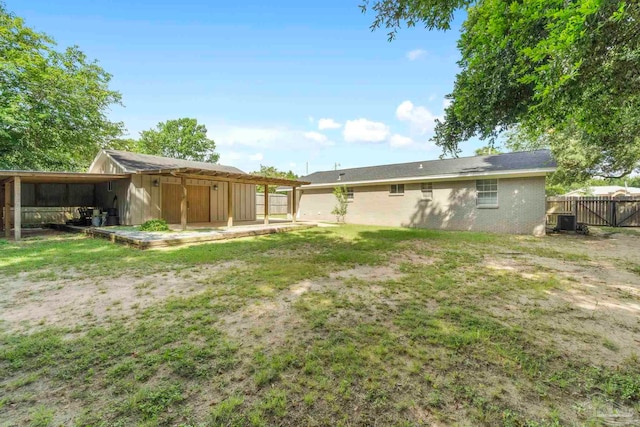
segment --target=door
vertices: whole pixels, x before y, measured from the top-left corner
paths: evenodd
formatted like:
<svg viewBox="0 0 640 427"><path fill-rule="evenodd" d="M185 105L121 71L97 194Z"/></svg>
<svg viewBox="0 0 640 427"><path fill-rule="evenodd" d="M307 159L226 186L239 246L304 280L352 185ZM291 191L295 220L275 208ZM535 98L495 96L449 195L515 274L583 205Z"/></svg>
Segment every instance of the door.
<svg viewBox="0 0 640 427"><path fill-rule="evenodd" d="M187 186L187 223L210 222L210 186ZM162 216L169 224L181 224L181 211L182 189L181 185L175 184L162 184Z"/></svg>
<svg viewBox="0 0 640 427"><path fill-rule="evenodd" d="M187 186L187 205L188 209L187 222L190 223L206 222L206 223L210 222L210 186Z"/></svg>
<svg viewBox="0 0 640 427"><path fill-rule="evenodd" d="M170 224L181 224L181 202L182 192L181 185L162 183L162 218Z"/></svg>

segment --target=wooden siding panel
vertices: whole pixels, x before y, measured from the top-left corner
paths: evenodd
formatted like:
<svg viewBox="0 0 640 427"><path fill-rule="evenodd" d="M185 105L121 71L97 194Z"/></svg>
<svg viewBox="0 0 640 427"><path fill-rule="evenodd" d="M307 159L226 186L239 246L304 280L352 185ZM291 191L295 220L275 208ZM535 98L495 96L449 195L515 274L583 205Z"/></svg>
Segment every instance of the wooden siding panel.
<svg viewBox="0 0 640 427"><path fill-rule="evenodd" d="M224 193L225 191L224 182L215 181L211 182L210 193L210 221L214 222L217 221L222 221L226 220L225 213L225 202ZM217 189L214 189L214 186L217 186Z"/></svg>
<svg viewBox="0 0 640 427"><path fill-rule="evenodd" d="M88 172L93 173L112 174L127 173L124 169L115 163L112 159L108 157L105 153L101 152L98 157L98 158Z"/></svg>
<svg viewBox="0 0 640 427"><path fill-rule="evenodd" d="M210 222L210 186L194 185L187 185L187 197L188 209L187 222L189 223Z"/></svg>
<svg viewBox="0 0 640 427"><path fill-rule="evenodd" d="M162 218L170 224L179 224L181 219L180 206L182 195L181 185L165 183L161 185L162 191Z"/></svg>

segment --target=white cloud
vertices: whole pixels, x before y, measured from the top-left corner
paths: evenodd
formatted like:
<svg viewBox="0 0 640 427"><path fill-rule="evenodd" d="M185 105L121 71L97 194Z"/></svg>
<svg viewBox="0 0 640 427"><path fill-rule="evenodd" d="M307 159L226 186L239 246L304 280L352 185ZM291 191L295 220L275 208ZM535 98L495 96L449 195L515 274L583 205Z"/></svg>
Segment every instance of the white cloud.
<svg viewBox="0 0 640 427"><path fill-rule="evenodd" d="M349 120L345 123L343 134L345 141L350 142L364 142L379 143L385 141L388 137L390 133L389 127L383 123L371 121L363 118L359 119Z"/></svg>
<svg viewBox="0 0 640 427"><path fill-rule="evenodd" d="M420 106L415 106L412 102L407 100L401 103L396 110L396 116L398 120L408 122L411 126L413 132L423 135L432 132L435 126L435 120L440 117L430 112L426 107Z"/></svg>
<svg viewBox="0 0 640 427"><path fill-rule="evenodd" d="M323 118L318 120L318 128L319 130L332 129L336 129L341 127L342 125L331 118Z"/></svg>
<svg viewBox="0 0 640 427"><path fill-rule="evenodd" d="M443 109L445 109L451 105L452 103L453 102L449 99L444 99L443 102Z"/></svg>
<svg viewBox="0 0 640 427"><path fill-rule="evenodd" d="M264 157L262 153L256 153L254 154L249 156L249 160L252 161L259 161L263 160Z"/></svg>
<svg viewBox="0 0 640 427"><path fill-rule="evenodd" d="M226 147L238 150L242 148L250 148L254 150L277 149L311 149L323 146L334 145L326 136L318 132L307 132L286 127L250 126L217 126L213 125L208 127L212 130L208 132L219 148L222 149Z"/></svg>
<svg viewBox="0 0 640 427"><path fill-rule="evenodd" d="M412 138L404 136L398 134L394 134L390 136L389 142L391 147L405 147L413 145L415 143Z"/></svg>
<svg viewBox="0 0 640 427"><path fill-rule="evenodd" d="M410 61L414 61L420 58L425 56L427 53L427 51L422 49L415 49L408 52L407 52L406 56Z"/></svg>
<svg viewBox="0 0 640 427"><path fill-rule="evenodd" d="M309 140L317 143L322 145L326 145L329 141L327 136L321 133L313 131L309 131L311 132L306 132L302 135Z"/></svg>

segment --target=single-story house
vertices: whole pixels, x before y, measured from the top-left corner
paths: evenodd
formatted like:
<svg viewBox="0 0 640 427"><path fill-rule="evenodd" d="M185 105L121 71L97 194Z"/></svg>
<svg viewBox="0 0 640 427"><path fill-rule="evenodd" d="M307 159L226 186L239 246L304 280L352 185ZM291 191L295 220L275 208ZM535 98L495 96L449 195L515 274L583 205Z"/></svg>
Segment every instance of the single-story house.
<svg viewBox="0 0 640 427"><path fill-rule="evenodd" d="M636 187L618 186L612 185L614 186L591 186L571 191L560 196L563 197L583 197L587 196L600 197L640 197L640 188Z"/></svg>
<svg viewBox="0 0 640 427"><path fill-rule="evenodd" d="M20 239L23 207L92 207L116 211L121 225L139 225L150 219L162 218L171 224L180 224L184 230L189 223L225 223L230 227L237 221L256 221L256 185L286 185L294 189L307 182L250 175L234 167L210 163L177 159L113 150L102 150L96 157L86 173L27 171L0 171L0 202L3 227L8 238L13 224L16 239ZM265 205L265 223L269 222L267 198ZM296 208L293 204L294 220Z"/></svg>
<svg viewBox="0 0 640 427"><path fill-rule="evenodd" d="M332 194L336 186L346 186L349 203L345 223L426 228L453 230L467 230L540 235L545 233L545 177L556 170L556 163L547 149L534 151L405 163L316 172L300 179L310 183L300 186L298 219L309 220L336 221L336 216L331 213L336 205L336 197Z"/></svg>

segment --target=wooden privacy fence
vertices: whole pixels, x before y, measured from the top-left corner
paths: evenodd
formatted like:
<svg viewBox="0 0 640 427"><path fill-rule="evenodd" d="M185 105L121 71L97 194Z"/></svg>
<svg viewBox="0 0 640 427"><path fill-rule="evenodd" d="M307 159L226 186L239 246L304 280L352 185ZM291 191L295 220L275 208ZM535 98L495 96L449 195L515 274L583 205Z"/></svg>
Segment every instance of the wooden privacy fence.
<svg viewBox="0 0 640 427"><path fill-rule="evenodd" d="M547 224L555 226L557 223L557 216L561 214L572 214L576 216L576 222L597 226L625 227L636 227L640 226L640 198L634 197L613 198L609 197L548 197L546 202Z"/></svg>
<svg viewBox="0 0 640 427"><path fill-rule="evenodd" d="M270 193L269 196L269 214L288 214L288 197L286 194ZM264 193L256 193L256 211L258 215L262 215L264 212Z"/></svg>

